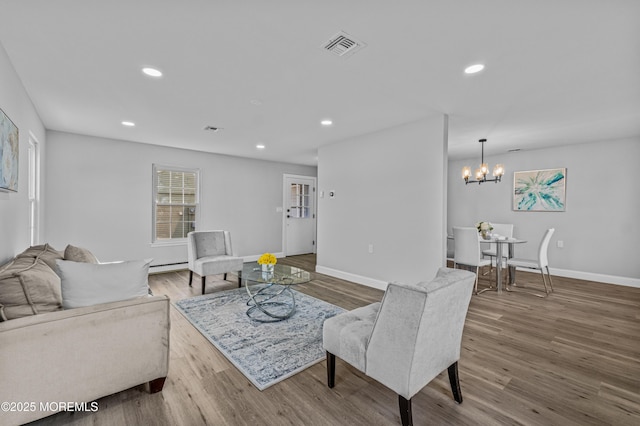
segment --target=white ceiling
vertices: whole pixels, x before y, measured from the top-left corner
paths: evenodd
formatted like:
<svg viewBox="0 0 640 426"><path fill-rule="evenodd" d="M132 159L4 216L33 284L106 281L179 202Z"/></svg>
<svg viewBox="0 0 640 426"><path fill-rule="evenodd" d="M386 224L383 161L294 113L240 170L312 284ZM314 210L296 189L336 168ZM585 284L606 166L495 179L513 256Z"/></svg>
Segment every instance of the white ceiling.
<svg viewBox="0 0 640 426"><path fill-rule="evenodd" d="M445 112L450 117L449 152L451 159L479 156L479 138L487 138L486 155L552 146L640 136L640 0L423 0L419 1L255 0L0 0L0 39L47 129L248 157L315 165L318 146ZM367 43L367 47L347 59L337 57L319 47L341 30ZM153 66L165 72L159 80L142 75L143 66ZM464 75L465 66L483 62L487 68L477 75ZM326 128L319 125L322 118L332 118L334 125ZM123 119L136 122L134 129L121 126ZM202 130L207 125L224 128L215 133ZM254 146L260 142L267 146L260 152Z"/></svg>

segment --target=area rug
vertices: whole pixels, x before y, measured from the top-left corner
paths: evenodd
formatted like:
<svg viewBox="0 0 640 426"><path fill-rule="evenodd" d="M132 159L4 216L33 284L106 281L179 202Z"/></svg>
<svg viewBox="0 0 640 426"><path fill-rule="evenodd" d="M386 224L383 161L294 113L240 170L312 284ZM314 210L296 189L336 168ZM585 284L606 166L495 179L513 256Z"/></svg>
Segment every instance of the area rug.
<svg viewBox="0 0 640 426"><path fill-rule="evenodd" d="M244 287L239 289L229 290L181 300L174 303L176 308L261 391L325 359L325 352L322 346L322 329L324 320L345 311L341 308L294 290L296 303L296 311L290 318L277 322L259 322L248 317L246 313L248 296Z"/></svg>

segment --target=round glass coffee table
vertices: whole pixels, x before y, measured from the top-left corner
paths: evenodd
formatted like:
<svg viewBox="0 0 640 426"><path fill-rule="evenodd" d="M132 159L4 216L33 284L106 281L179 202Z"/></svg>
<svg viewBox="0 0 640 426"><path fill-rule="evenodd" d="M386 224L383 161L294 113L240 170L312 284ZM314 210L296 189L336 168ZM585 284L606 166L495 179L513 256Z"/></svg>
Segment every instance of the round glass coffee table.
<svg viewBox="0 0 640 426"><path fill-rule="evenodd" d="M244 263L243 269L239 275L240 282L244 282L249 297L247 315L253 319L264 322L271 322L284 320L292 316L296 308L294 292L291 290L291 286L311 281L311 274L303 269L286 265L275 264L272 271L263 271L262 266L256 262Z"/></svg>

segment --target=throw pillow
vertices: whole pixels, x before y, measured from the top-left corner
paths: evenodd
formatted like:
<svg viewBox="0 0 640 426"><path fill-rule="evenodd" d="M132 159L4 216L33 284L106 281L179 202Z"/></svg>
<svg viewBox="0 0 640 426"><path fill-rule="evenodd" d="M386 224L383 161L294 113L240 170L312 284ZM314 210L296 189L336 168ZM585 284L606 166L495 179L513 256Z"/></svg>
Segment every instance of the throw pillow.
<svg viewBox="0 0 640 426"><path fill-rule="evenodd" d="M143 260L94 264L61 260L57 261L58 274L61 278L62 296L62 304L65 309L74 308L129 299L148 295L148 270L152 259Z"/></svg>
<svg viewBox="0 0 640 426"><path fill-rule="evenodd" d="M43 261L54 271L56 267L56 260L64 258L63 257L62 253L56 250L48 244L42 244L44 245L33 246L29 247L29 248L15 257L19 259L22 258L34 258L39 259Z"/></svg>
<svg viewBox="0 0 640 426"><path fill-rule="evenodd" d="M96 264L99 263L97 259L89 250L71 245L70 244L65 248L64 255L64 260L68 260L77 262L92 263Z"/></svg>
<svg viewBox="0 0 640 426"><path fill-rule="evenodd" d="M36 257L21 257L14 260L0 268L0 322L21 317L59 310L62 308L61 301L60 279L55 273L43 260Z"/></svg>

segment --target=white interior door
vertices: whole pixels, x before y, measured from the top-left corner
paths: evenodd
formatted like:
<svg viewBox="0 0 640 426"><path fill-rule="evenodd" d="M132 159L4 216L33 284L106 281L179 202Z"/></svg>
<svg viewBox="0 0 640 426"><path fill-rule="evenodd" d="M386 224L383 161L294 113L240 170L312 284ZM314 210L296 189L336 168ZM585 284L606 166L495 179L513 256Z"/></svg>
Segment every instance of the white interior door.
<svg viewBox="0 0 640 426"><path fill-rule="evenodd" d="M315 253L316 225L315 209L316 199L316 190L315 192L316 181L316 177L309 177L289 175L285 175L284 184L284 227L285 255L289 256L292 255Z"/></svg>

